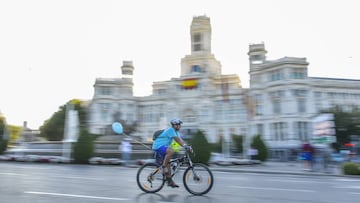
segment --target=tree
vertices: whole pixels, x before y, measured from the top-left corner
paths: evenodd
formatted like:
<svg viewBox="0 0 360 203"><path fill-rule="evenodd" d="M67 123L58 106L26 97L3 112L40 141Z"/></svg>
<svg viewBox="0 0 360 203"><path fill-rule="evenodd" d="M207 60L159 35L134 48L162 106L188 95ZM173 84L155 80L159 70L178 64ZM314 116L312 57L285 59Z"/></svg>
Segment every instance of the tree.
<svg viewBox="0 0 360 203"><path fill-rule="evenodd" d="M243 153L243 142L244 136L240 135L232 134L231 137L232 135L233 147L233 152L238 153Z"/></svg>
<svg viewBox="0 0 360 203"><path fill-rule="evenodd" d="M250 146L255 149L257 149L258 153L254 158L261 161L266 161L268 157L268 151L267 147L263 141L261 137L261 135L257 135L252 138L251 146L250 144Z"/></svg>
<svg viewBox="0 0 360 203"><path fill-rule="evenodd" d="M94 149L95 151L94 144L94 137L90 134L89 134L87 130L83 128L81 128L79 137L77 141L74 145L73 148L73 154L74 162L76 163L83 164L87 164L89 160L94 154Z"/></svg>
<svg viewBox="0 0 360 203"><path fill-rule="evenodd" d="M4 117L0 115L0 154L1 154L7 150L8 143L8 139L6 129L6 124L5 119Z"/></svg>
<svg viewBox="0 0 360 203"><path fill-rule="evenodd" d="M354 106L350 108L351 109L345 111L341 106L335 106L335 107L322 111L322 113L330 113L334 114L335 132L336 140L338 141L332 146L337 149L345 144L351 141L351 135L360 135L360 110L358 107Z"/></svg>
<svg viewBox="0 0 360 203"><path fill-rule="evenodd" d="M23 127L21 126L9 125L7 126L9 138L9 144L11 144L15 142L20 136L23 129Z"/></svg>
<svg viewBox="0 0 360 203"><path fill-rule="evenodd" d="M59 107L59 110L53 114L51 118L45 121L43 125L40 128L40 135L50 141L59 141L63 140L64 136L64 131L66 112L66 107L68 103L70 103L74 106L74 110L78 110L79 120L79 125L85 127L86 127L86 119L87 115L85 106L83 101L77 99L73 99L64 105Z"/></svg>
<svg viewBox="0 0 360 203"><path fill-rule="evenodd" d="M59 107L59 111L55 112L50 119L46 120L42 126L40 128L40 135L50 141L59 141L63 140L64 133L65 119L66 105Z"/></svg>
<svg viewBox="0 0 360 203"><path fill-rule="evenodd" d="M198 130L192 137L189 141L190 145L193 147L194 153L192 156L192 160L195 162L197 162L207 164L210 158L211 154L211 147L205 136L204 132L200 130Z"/></svg>
<svg viewBox="0 0 360 203"><path fill-rule="evenodd" d="M210 144L211 146L211 151L219 153L222 153L223 137L224 136L219 136L219 138L217 142L216 143L212 143Z"/></svg>

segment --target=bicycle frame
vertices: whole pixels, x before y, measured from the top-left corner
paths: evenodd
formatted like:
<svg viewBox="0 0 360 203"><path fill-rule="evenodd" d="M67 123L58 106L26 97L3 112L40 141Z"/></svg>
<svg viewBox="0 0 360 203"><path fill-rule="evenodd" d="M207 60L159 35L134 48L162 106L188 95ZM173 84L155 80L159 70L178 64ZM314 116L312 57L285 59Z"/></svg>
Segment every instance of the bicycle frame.
<svg viewBox="0 0 360 203"><path fill-rule="evenodd" d="M192 167L193 163L188 152L184 152L186 153L182 156L177 158L170 159L169 163L171 167L173 174L172 172L172 176L174 176L174 174L178 172L179 168L180 167L186 164L191 167ZM174 164L176 163L176 165L174 168Z"/></svg>
<svg viewBox="0 0 360 203"><path fill-rule="evenodd" d="M172 173L172 177L179 171L179 167L180 167L186 164L190 167L196 179L198 180L199 178L198 174L196 172L193 167L193 163L190 156L189 152L185 151L185 153L182 157L171 159L170 159L169 163L171 167ZM174 167L174 163L178 164Z"/></svg>

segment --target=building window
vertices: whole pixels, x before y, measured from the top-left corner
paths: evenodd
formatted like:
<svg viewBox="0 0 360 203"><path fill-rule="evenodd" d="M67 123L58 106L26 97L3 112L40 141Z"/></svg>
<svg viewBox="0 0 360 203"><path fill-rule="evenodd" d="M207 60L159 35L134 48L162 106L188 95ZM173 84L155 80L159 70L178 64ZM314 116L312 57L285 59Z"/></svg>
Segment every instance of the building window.
<svg viewBox="0 0 360 203"><path fill-rule="evenodd" d="M276 71L271 71L269 74L269 79L270 83L271 81L275 81L282 80L284 78L283 75L282 71L280 70L274 70Z"/></svg>
<svg viewBox="0 0 360 203"><path fill-rule="evenodd" d="M111 95L112 93L111 88L109 87L99 87L99 95Z"/></svg>
<svg viewBox="0 0 360 203"><path fill-rule="evenodd" d="M308 129L309 127L307 122L305 122L299 121L301 122L296 122L294 126L295 126L295 131L294 129L295 135L299 140L304 141L309 140Z"/></svg>
<svg viewBox="0 0 360 203"><path fill-rule="evenodd" d="M191 72L201 72L201 67L198 65L193 65L191 68Z"/></svg>
<svg viewBox="0 0 360 203"><path fill-rule="evenodd" d="M287 128L287 123L283 122L275 122L277 123L272 123L271 126L272 133L274 136L274 140L278 141L282 141L286 140Z"/></svg>
<svg viewBox="0 0 360 203"><path fill-rule="evenodd" d="M293 91L293 95L296 97L306 97L307 91L308 90L300 89L294 89Z"/></svg>
<svg viewBox="0 0 360 203"><path fill-rule="evenodd" d="M290 78L293 79L302 79L306 78L306 69L293 69L290 74Z"/></svg>
<svg viewBox="0 0 360 203"><path fill-rule="evenodd" d="M272 103L273 105L273 113L276 114L280 114L281 112L281 103L280 99L274 99Z"/></svg>
<svg viewBox="0 0 360 203"><path fill-rule="evenodd" d="M258 115L263 115L263 100L262 95L258 94L257 94L255 96L255 114Z"/></svg>
<svg viewBox="0 0 360 203"><path fill-rule="evenodd" d="M201 51L202 49L202 37L201 33L197 33L193 35L193 51Z"/></svg>
<svg viewBox="0 0 360 203"><path fill-rule="evenodd" d="M276 91L274 91L269 93L272 103L273 111L274 114L280 114L282 113L281 104L282 103L281 98L284 97L284 91L280 90Z"/></svg>
<svg viewBox="0 0 360 203"><path fill-rule="evenodd" d="M297 106L297 112L300 113L305 113L306 111L306 100L307 90L303 89L295 89L291 91L293 92L292 93L295 98L296 96Z"/></svg>
<svg viewBox="0 0 360 203"><path fill-rule="evenodd" d="M100 113L100 117L101 121L106 122L108 121L109 117L109 113L111 110L111 104L109 103L99 103Z"/></svg>
<svg viewBox="0 0 360 203"><path fill-rule="evenodd" d="M197 33L193 35L194 38L193 39L194 43L200 43L201 41L201 34L199 33Z"/></svg>
<svg viewBox="0 0 360 203"><path fill-rule="evenodd" d="M257 129L257 135L264 135L263 132L263 127L264 129L263 124L258 124L256 125L257 127L256 131Z"/></svg>
<svg viewBox="0 0 360 203"><path fill-rule="evenodd" d="M298 113L305 113L306 111L306 100L303 98L299 98L298 97L297 102Z"/></svg>
<svg viewBox="0 0 360 203"><path fill-rule="evenodd" d="M166 89L157 89L156 91L158 95L166 95L167 92Z"/></svg>
<svg viewBox="0 0 360 203"><path fill-rule="evenodd" d="M262 55L251 55L251 57L250 57L252 61L261 61L263 57Z"/></svg>

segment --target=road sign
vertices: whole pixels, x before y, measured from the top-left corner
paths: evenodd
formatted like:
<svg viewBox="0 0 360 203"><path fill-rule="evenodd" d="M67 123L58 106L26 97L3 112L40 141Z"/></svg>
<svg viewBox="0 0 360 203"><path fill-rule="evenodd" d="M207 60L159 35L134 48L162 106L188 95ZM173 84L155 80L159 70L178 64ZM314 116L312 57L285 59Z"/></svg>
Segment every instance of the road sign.
<svg viewBox="0 0 360 203"><path fill-rule="evenodd" d="M318 137L315 137L311 138L311 143L316 144L330 144L336 142L336 136L322 136Z"/></svg>

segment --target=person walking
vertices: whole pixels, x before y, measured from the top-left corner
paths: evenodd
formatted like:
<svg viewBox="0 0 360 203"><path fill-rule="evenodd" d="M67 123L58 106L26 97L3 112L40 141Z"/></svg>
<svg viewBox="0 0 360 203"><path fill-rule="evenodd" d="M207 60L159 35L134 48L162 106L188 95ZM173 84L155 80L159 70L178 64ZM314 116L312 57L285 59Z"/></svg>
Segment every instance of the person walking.
<svg viewBox="0 0 360 203"><path fill-rule="evenodd" d="M309 171L313 170L314 149L310 143L308 142L304 142L304 144L302 146L302 158L304 161L304 170L309 170Z"/></svg>
<svg viewBox="0 0 360 203"><path fill-rule="evenodd" d="M123 163L125 166L128 165L131 158L132 147L131 140L130 138L125 138L121 143L120 147L121 151L121 152Z"/></svg>

